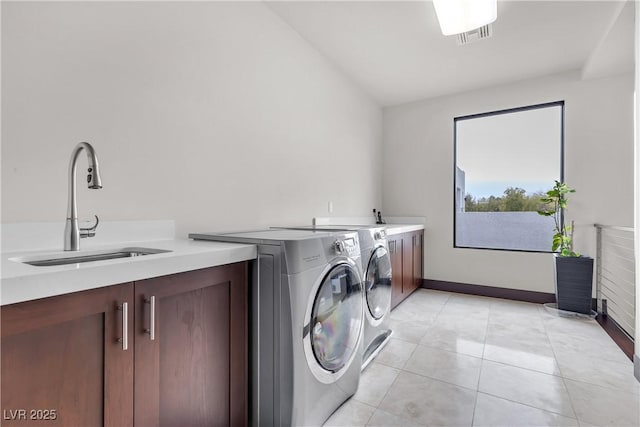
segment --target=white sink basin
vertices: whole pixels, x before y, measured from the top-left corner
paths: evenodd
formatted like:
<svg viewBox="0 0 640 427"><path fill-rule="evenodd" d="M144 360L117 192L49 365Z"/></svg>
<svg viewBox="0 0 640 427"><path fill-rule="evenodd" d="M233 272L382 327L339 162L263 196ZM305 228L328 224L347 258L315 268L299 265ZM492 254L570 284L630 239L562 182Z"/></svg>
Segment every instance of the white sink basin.
<svg viewBox="0 0 640 427"><path fill-rule="evenodd" d="M10 260L39 267L56 266L81 263L96 262L107 260L136 257L141 256L146 256L163 253L171 252L172 251L151 248L131 247L125 248L98 252L74 253L66 253L62 255L44 255L27 257L14 258Z"/></svg>

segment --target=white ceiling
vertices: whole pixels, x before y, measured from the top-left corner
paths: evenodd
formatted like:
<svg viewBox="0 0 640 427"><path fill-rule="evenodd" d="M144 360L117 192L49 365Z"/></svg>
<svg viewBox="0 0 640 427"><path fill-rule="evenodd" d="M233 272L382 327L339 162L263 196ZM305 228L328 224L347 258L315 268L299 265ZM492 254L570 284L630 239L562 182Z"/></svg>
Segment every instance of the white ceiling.
<svg viewBox="0 0 640 427"><path fill-rule="evenodd" d="M498 19L494 22L492 38L457 47L455 36L442 36L431 1L288 1L267 3L272 10L382 105L392 105L572 70L583 70L583 76L615 74L633 70L634 9L632 0L625 6L625 1L498 1Z"/></svg>

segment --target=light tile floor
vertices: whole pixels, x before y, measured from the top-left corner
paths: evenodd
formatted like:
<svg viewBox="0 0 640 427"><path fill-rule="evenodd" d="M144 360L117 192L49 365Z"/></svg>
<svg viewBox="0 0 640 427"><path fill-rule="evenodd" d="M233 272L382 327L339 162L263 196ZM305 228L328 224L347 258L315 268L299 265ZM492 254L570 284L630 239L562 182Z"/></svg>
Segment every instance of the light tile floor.
<svg viewBox="0 0 640 427"><path fill-rule="evenodd" d="M357 393L333 414L324 426L536 426L605 426L640 427L640 383L633 377L633 365L595 321L553 316L540 305L420 289L390 313L394 334L390 342L363 373Z"/></svg>

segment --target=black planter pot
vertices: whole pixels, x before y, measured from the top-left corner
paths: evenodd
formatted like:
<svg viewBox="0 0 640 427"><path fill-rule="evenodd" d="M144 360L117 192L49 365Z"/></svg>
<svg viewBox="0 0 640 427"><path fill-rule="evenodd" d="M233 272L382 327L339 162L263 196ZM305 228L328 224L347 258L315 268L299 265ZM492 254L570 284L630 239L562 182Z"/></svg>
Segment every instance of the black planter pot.
<svg viewBox="0 0 640 427"><path fill-rule="evenodd" d="M563 257L555 255L556 296L558 309L568 311L586 314L591 314L592 298L593 258L587 257Z"/></svg>

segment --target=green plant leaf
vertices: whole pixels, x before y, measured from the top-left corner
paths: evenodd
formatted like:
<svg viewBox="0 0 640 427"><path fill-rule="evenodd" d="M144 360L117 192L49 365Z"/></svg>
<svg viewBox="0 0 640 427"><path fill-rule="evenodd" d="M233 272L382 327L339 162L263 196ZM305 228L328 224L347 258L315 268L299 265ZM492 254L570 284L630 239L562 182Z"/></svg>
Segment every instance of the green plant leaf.
<svg viewBox="0 0 640 427"><path fill-rule="evenodd" d="M575 193L576 191L568 186L566 183L562 183L556 180L552 188L546 192L546 197L540 197L540 203L544 205L536 212L543 216L550 216L554 217L555 224L554 231L555 233L552 239L552 252L558 252L562 256L580 256L571 250L572 245L571 234L571 227L564 226L562 215L563 210L567 208L568 200L566 196L569 193Z"/></svg>

